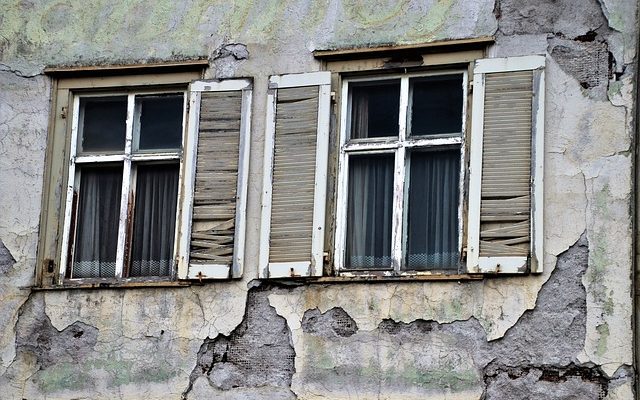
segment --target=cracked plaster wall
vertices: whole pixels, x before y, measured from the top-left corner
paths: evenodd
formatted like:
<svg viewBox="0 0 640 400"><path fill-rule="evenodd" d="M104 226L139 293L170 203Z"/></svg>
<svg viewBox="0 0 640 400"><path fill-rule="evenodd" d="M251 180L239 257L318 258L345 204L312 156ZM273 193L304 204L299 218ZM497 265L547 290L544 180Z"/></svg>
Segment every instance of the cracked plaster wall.
<svg viewBox="0 0 640 400"><path fill-rule="evenodd" d="M448 282L304 286L292 290L270 289L264 294L277 314L284 317L295 359L290 392L275 384L228 392L227 398L319 398L330 387L308 390L307 378L321 379L323 362L365 367L375 347L406 334L410 345L423 350L429 342L461 363L439 377L423 373L443 370L435 354L425 353L425 360L388 358L417 379L453 379L454 383L437 388L413 383L400 395L380 372L372 383L344 372L329 381L337 396L341 385L351 386L351 397L369 398L386 388L389 398L418 394L427 387L432 395L453 398L499 398L499 388L511 385L513 393L551 374L528 353L509 369L496 369L485 382L483 366L492 353L504 361L509 358L498 350L531 309L545 307L538 294L555 269L557 258L584 235L590 248L581 266L588 266L580 277L584 289L584 339L563 352L562 369L571 364L596 370L608 383L608 399L629 399L631 387L627 366L632 364L631 266L632 242L633 84L636 72L637 4L633 0L491 1L314 1L158 2L151 4L35 0L5 1L0 19L0 244L0 289L0 386L8 398L73 397L109 398L180 398L198 364L198 355L205 343L221 336L229 337L249 318L250 282L257 274L257 263L266 85L269 74L315 71L320 67L309 52L316 49L390 43L417 43L434 40L496 35L496 44L489 49L492 57L547 53L545 180L545 271L543 275L460 283ZM207 77L253 76L254 90L246 260L248 267L242 280L176 289L157 289L32 292L25 288L33 283L51 81L41 73L45 65L86 65L176 60L208 55ZM205 396L213 386L203 377L194 380L191 397ZM581 379L563 369L562 391ZM560 386L551 379L541 385L542 395ZM576 67L585 61L600 67L597 74ZM365 359L347 359L353 349L362 349ZM341 346L320 345L335 333ZM458 345L461 337L473 336L474 346ZM279 321L275 313L266 313L265 326ZM399 326L396 336L381 328ZM540 319L541 331L552 322ZM62 360L54 365L47 362L52 356ZM46 341L39 332L58 339Z"/></svg>

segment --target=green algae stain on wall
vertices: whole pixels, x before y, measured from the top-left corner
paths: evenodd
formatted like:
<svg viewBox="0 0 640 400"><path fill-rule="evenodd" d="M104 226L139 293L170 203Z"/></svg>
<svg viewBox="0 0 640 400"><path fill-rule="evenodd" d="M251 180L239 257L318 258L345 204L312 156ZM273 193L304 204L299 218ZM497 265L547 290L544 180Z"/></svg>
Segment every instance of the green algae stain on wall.
<svg viewBox="0 0 640 400"><path fill-rule="evenodd" d="M374 0L366 2L355 0L347 0L343 2L343 7L348 18L364 27L375 27L394 19L398 18L401 14L405 14L409 5L407 0Z"/></svg>
<svg viewBox="0 0 640 400"><path fill-rule="evenodd" d="M597 326L596 329L599 335L598 343L596 351L596 354L601 357L605 355L607 351L608 340L610 333L608 325L604 323Z"/></svg>
<svg viewBox="0 0 640 400"><path fill-rule="evenodd" d="M36 381L41 392L46 393L50 393L65 390L81 390L93 386L91 376L82 368L78 364L68 363L59 363L39 372Z"/></svg>
<svg viewBox="0 0 640 400"><path fill-rule="evenodd" d="M106 387L113 388L133 383L165 382L177 375L178 371L163 363L156 363L152 365L132 360L99 359L80 364L74 363L59 363L39 372L36 380L41 391L45 393L51 393L66 390L82 390L97 386L93 381L96 376L102 377L106 376Z"/></svg>

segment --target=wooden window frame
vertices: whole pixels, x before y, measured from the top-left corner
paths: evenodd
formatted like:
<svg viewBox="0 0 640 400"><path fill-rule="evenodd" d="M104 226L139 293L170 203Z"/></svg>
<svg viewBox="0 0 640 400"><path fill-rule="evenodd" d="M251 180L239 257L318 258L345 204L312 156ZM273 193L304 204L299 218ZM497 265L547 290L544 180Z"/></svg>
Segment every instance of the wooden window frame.
<svg viewBox="0 0 640 400"><path fill-rule="evenodd" d="M114 278L85 278L69 279L65 277L70 237L69 221L71 196L67 195L73 187L68 184L74 181L74 172L70 162L77 143L77 110L79 96L91 94L141 94L186 92L189 83L202 77L207 62L196 61L179 64L84 68L49 68L45 71L52 79L52 106L49 121L41 213L35 286L39 288L50 289L106 287L171 286L181 286L186 283L176 281L175 267L173 276ZM129 157L131 161L149 161L161 159L180 159L182 151L164 154L142 154ZM98 156L81 156L75 159L76 163L116 160L120 155L102 155ZM182 150L187 136L184 126L188 120L183 110ZM180 162L179 180L183 179L183 163ZM182 206L178 196L178 209Z"/></svg>
<svg viewBox="0 0 640 400"><path fill-rule="evenodd" d="M406 249L406 230L409 182L407 163L407 151L411 149L440 149L459 146L460 156L458 212L458 254L462 254L464 225L465 184L467 151L466 137L469 93L468 68L444 68L439 70L405 73L395 73L371 76L345 77L341 83L341 91L338 169L334 257L335 269L338 276L352 277L357 276L365 277L372 276L405 277L439 274L456 274L460 271L451 272L436 269L425 271L403 269ZM380 154L394 154L394 178L391 247L391 266L387 269L354 269L345 267L348 191L349 160L353 155ZM446 75L462 75L462 94L461 131L456 133L408 138L407 121L409 109L410 79L415 78ZM349 140L351 94L349 87L350 83L365 82L374 82L378 80L400 80L399 132L398 137ZM460 260L458 269L462 269L464 263Z"/></svg>

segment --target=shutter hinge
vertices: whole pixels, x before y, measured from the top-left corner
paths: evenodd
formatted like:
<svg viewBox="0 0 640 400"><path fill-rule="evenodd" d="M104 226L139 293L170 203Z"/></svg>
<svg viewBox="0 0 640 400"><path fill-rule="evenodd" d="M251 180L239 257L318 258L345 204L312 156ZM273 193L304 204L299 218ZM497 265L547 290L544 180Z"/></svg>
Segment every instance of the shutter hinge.
<svg viewBox="0 0 640 400"><path fill-rule="evenodd" d="M335 104L336 102L336 93L335 91L331 91L330 94L331 102Z"/></svg>
<svg viewBox="0 0 640 400"><path fill-rule="evenodd" d="M61 107L61 111L60 115L61 119L66 119L67 117L67 107Z"/></svg>

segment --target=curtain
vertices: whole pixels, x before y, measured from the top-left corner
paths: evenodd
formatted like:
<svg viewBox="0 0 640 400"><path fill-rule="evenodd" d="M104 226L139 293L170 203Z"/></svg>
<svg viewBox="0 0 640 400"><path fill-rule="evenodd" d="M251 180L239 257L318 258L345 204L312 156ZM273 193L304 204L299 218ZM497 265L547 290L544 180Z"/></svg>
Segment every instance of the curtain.
<svg viewBox="0 0 640 400"><path fill-rule="evenodd" d="M394 154L384 154L382 155L352 156L349 160L349 179L346 256L348 268L388 268L391 264L391 232L393 205L393 176Z"/></svg>
<svg viewBox="0 0 640 400"><path fill-rule="evenodd" d="M153 164L151 165L138 165L137 170L136 197L135 204L133 234L132 253L129 276L168 276L172 273L178 182L178 164L164 165Z"/></svg>
<svg viewBox="0 0 640 400"><path fill-rule="evenodd" d="M459 256L458 251L458 215L459 193L459 172L460 150L446 150L448 151L412 152L410 162L410 173L407 226L407 251L406 268L413 270L446 269L457 269Z"/></svg>
<svg viewBox="0 0 640 400"><path fill-rule="evenodd" d="M118 167L81 167L80 191L77 203L78 210L77 214L75 247L72 277L77 278L102 277L115 277L115 270L122 181L122 166Z"/></svg>
<svg viewBox="0 0 640 400"><path fill-rule="evenodd" d="M360 139L369 137L369 96L359 94L360 91L354 90L358 88L354 88L352 99L352 120L351 139Z"/></svg>

